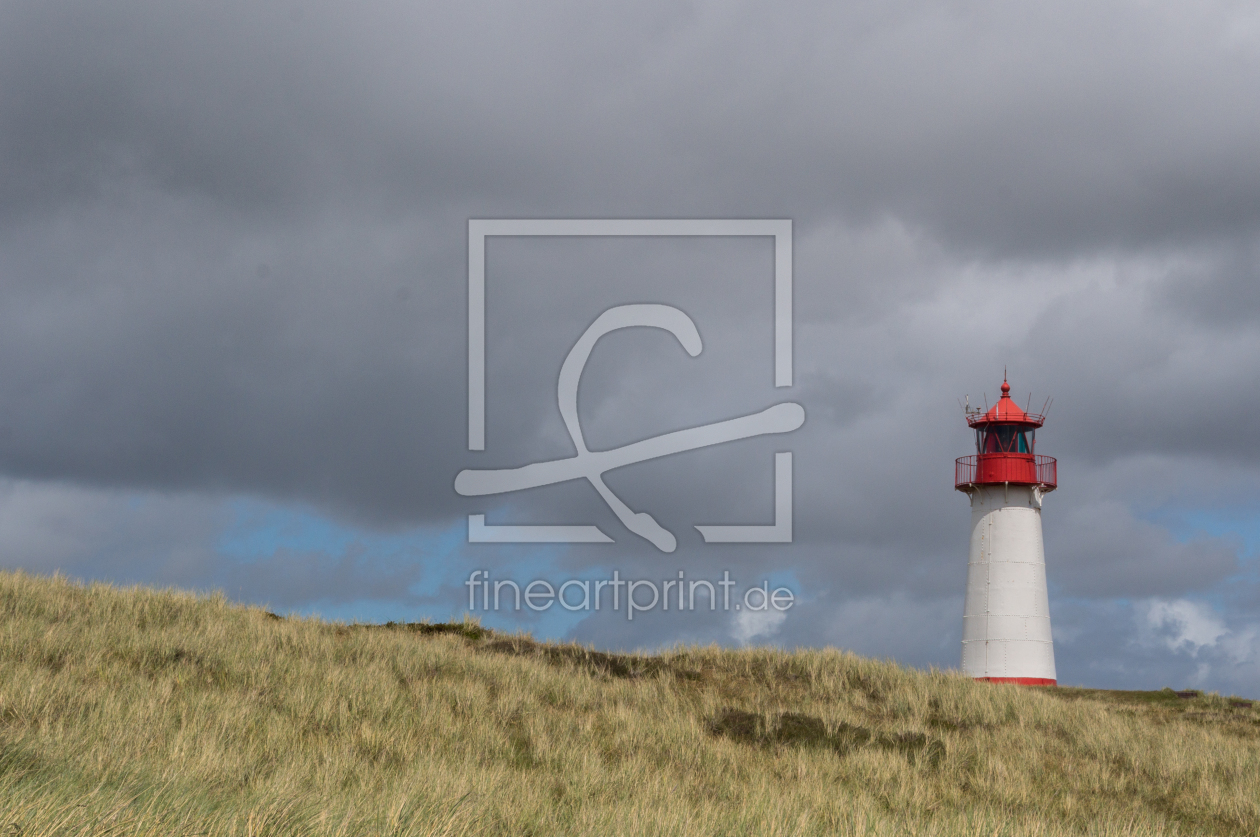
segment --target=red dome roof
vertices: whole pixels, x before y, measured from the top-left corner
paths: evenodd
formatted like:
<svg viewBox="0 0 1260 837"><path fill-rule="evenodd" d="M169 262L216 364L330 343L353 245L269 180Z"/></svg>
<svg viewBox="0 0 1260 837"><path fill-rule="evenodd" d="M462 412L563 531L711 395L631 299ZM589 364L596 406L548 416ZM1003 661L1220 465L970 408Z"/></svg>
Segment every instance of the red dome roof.
<svg viewBox="0 0 1260 837"><path fill-rule="evenodd" d="M992 424L1018 424L1033 427L1040 427L1044 422L1044 416L1025 412L1019 408L1010 396L1010 385L1004 380L1001 389L1001 396L998 402L983 415L975 414L968 417L968 424L973 427L982 427Z"/></svg>

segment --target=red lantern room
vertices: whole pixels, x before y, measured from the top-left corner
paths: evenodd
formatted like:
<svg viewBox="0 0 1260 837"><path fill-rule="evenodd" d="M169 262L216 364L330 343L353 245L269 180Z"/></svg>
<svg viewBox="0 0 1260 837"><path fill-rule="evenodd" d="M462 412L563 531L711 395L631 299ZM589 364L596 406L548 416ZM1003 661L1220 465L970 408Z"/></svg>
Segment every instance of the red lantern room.
<svg viewBox="0 0 1260 837"><path fill-rule="evenodd" d="M956 462L956 490L967 492L980 485L1038 485L1044 493L1055 489L1057 477L1056 458L1035 454L1035 432L1044 422L1044 415L1025 413L1010 397L1010 385L1004 380L999 401L986 412L968 412L968 424L975 432L977 454L958 458Z"/></svg>

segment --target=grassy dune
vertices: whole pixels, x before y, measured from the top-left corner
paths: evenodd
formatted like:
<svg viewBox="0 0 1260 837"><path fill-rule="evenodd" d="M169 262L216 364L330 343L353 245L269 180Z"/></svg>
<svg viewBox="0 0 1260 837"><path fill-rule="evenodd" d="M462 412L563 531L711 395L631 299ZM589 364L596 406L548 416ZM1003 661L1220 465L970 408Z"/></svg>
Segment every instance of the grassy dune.
<svg viewBox="0 0 1260 837"><path fill-rule="evenodd" d="M0 573L0 835L549 835L554 834L877 835L1260 835L1260 705L1212 695L1183 699L1174 694L1025 689L974 683L956 674L916 671L834 650L794 652L684 648L653 656L610 655L485 631L474 625L348 626L274 616L213 597Z"/></svg>

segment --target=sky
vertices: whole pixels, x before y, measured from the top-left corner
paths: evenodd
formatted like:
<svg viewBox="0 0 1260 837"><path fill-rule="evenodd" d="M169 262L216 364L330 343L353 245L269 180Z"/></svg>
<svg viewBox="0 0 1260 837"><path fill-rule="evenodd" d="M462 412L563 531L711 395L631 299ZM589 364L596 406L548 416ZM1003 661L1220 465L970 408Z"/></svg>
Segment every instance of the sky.
<svg viewBox="0 0 1260 837"><path fill-rule="evenodd" d="M974 451L960 403L993 404L1005 373L1018 404L1038 410L1052 397L1037 452L1058 457L1059 488L1046 497L1042 520L1059 683L1106 688L1191 688L1260 697L1260 115L1260 10L1243 2L805 2L783 6L734 2L561 3L13 2L0 7L0 568L88 580L223 592L236 601L342 621L443 620L470 613L468 577L570 585L568 604L599 579L732 581L747 609L662 609L471 607L485 625L614 649L658 649L680 643L842 648L919 667L958 668L970 519L966 496L953 490L953 460ZM607 472L607 488L678 536L669 554L625 529L588 482L573 481L485 498L455 493L460 470L511 467L575 454L557 403L557 374L571 346L604 309L630 303L671 304L693 319L704 346L694 358L661 329L631 328L602 338L583 371L577 409L587 444L597 451L795 401L807 415L800 430L681 453ZM468 450L468 220L489 218L790 219L793 228L793 386L774 387L772 238L489 238L486 247L486 450ZM774 453L793 452L793 541L789 544L704 544L695 525L772 523ZM469 514L493 524L598 525L613 544L469 544ZM747 592L789 591L790 609L756 609Z"/></svg>

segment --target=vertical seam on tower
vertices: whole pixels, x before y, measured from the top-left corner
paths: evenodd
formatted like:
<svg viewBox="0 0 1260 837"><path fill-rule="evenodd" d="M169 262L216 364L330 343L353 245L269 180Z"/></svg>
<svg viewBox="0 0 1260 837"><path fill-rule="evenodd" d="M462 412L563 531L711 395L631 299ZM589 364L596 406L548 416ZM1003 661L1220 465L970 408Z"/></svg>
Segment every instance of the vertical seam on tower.
<svg viewBox="0 0 1260 837"><path fill-rule="evenodd" d="M986 586L985 595L985 617L984 621L985 639L985 671L986 675L991 673L989 657L989 649L991 633L991 603L990 598L992 565L992 516L995 512L990 512L986 521L984 565Z"/></svg>

